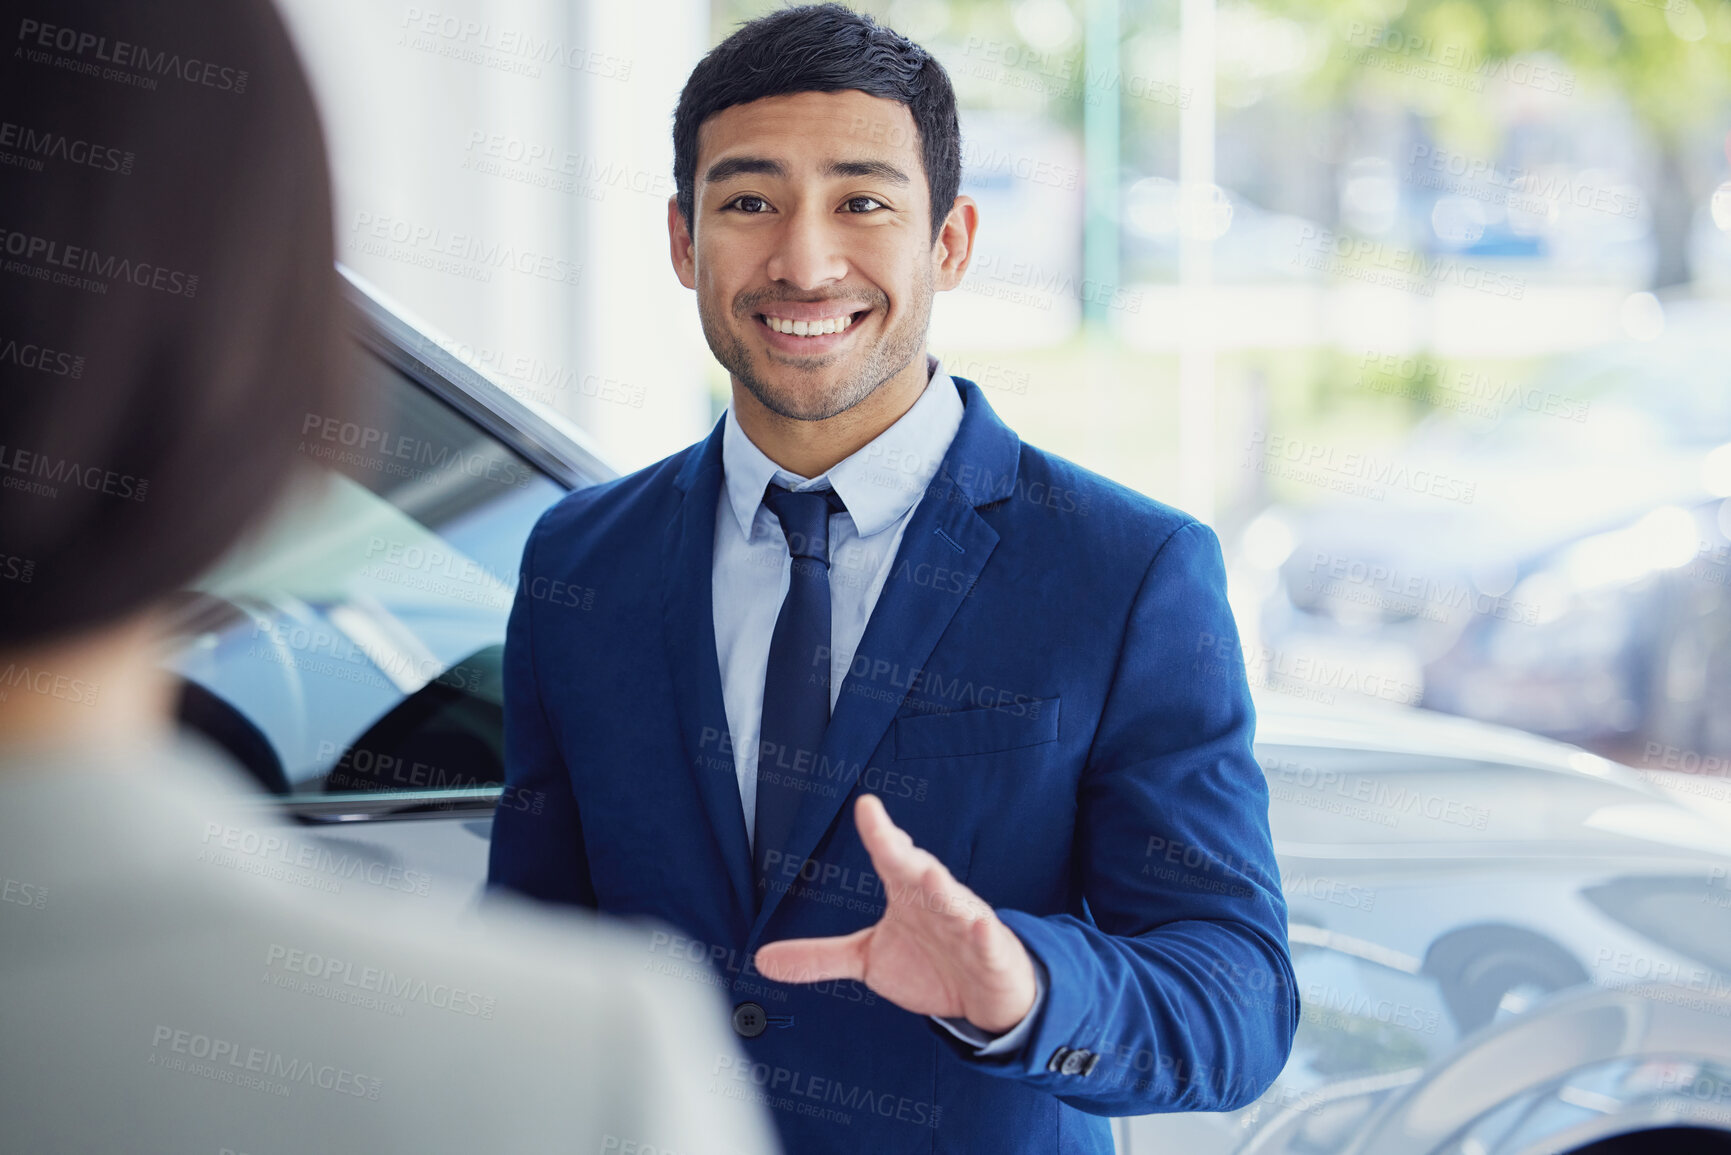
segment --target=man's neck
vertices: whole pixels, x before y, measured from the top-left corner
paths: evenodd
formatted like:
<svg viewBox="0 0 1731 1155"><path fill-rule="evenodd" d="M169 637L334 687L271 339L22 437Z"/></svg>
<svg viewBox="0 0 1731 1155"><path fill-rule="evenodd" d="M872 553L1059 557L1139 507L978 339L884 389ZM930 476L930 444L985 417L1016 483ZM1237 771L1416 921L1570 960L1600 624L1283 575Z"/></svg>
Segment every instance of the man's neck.
<svg viewBox="0 0 1731 1155"><path fill-rule="evenodd" d="M731 385L734 416L753 444L780 467L801 477L816 478L872 441L904 415L920 397L929 382L927 355L923 346L917 355L901 370L854 407L821 421L803 421L785 417L767 408L735 379Z"/></svg>

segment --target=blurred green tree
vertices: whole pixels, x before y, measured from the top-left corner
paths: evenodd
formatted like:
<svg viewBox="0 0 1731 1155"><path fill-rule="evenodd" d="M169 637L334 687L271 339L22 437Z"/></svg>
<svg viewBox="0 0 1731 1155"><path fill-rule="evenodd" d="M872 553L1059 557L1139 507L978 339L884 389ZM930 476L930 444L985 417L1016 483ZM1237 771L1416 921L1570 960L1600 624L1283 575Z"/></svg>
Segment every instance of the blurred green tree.
<svg viewBox="0 0 1731 1155"><path fill-rule="evenodd" d="M1655 157L1642 188L1652 214L1657 256L1650 281L1653 289L1685 284L1692 279L1687 241L1695 207L1711 192L1712 173L1691 154L1690 144L1724 118L1726 98L1731 91L1731 0L1255 0L1261 10L1327 29L1332 49L1307 81L1312 94L1332 104L1358 99L1402 102L1408 108L1431 109L1440 134L1485 139L1490 111L1483 100L1454 99L1438 103L1434 76L1367 63L1362 48L1421 61L1437 61L1491 78L1521 78L1511 64L1541 65L1548 60L1565 70L1573 92L1608 91L1618 95L1649 135ZM1565 88L1546 77L1542 88Z"/></svg>

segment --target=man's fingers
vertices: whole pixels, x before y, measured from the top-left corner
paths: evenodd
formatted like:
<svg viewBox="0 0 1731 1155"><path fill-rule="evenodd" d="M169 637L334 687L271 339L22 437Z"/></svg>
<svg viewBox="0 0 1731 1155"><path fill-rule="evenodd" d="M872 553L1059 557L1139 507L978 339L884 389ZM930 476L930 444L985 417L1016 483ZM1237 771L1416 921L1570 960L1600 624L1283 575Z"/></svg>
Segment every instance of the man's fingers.
<svg viewBox="0 0 1731 1155"><path fill-rule="evenodd" d="M976 916L970 923L968 929L970 946L974 949L981 963L989 970L1001 970L1012 961L1007 942L1003 939L993 919Z"/></svg>
<svg viewBox="0 0 1731 1155"><path fill-rule="evenodd" d="M916 916L958 944L971 948L970 924L991 913L991 908L968 888L957 880L936 856L926 855L926 861L918 865L899 881L886 882L892 901L885 918Z"/></svg>
<svg viewBox="0 0 1731 1155"><path fill-rule="evenodd" d="M856 824L866 842L885 848L891 848L900 844L912 845L911 837L894 824L880 798L874 794L865 793L860 795L856 803Z"/></svg>
<svg viewBox="0 0 1731 1155"><path fill-rule="evenodd" d="M856 804L856 821L862 840L891 901L886 917L895 917L897 906L912 907L924 912L954 916L964 919L977 918L991 909L952 875L939 858L915 844L910 835L896 826L878 797L864 793Z"/></svg>
<svg viewBox="0 0 1731 1155"><path fill-rule="evenodd" d="M844 936L783 940L760 947L755 956L757 969L766 977L774 981L789 983L808 983L837 978L862 979L864 972L864 942L874 928L868 927Z"/></svg>
<svg viewBox="0 0 1731 1155"><path fill-rule="evenodd" d="M896 826L879 798L870 794L862 794L855 806L855 819L862 841L878 874L887 883L896 882L907 885L916 881L925 864L920 850L909 835Z"/></svg>

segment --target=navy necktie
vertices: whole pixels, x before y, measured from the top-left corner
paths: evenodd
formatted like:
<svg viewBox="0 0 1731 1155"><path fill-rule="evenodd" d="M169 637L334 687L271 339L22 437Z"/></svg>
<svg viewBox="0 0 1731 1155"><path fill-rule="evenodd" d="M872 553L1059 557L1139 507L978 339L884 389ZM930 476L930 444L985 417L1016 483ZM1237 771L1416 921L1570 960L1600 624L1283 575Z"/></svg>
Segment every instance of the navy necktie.
<svg viewBox="0 0 1731 1155"><path fill-rule="evenodd" d="M765 865L769 851L784 851L802 795L824 779L815 766L830 715L830 652L831 632L828 537L828 516L846 509L833 489L796 492L771 483L763 500L779 520L792 559L788 589L772 634L761 718L753 846L760 909L767 897L772 874ZM775 872L784 882L791 876L782 870Z"/></svg>

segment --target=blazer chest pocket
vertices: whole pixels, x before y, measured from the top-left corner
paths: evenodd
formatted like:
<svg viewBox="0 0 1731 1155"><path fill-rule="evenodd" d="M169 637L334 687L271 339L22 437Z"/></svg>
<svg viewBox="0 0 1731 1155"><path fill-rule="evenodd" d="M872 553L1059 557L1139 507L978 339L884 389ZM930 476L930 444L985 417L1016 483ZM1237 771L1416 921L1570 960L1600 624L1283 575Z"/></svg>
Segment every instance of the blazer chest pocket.
<svg viewBox="0 0 1731 1155"><path fill-rule="evenodd" d="M953 757L1017 749L1054 741L1058 737L1060 697L1019 703L1015 706L975 708L940 714L923 714L897 718L895 725L895 757L899 760L920 758Z"/></svg>

